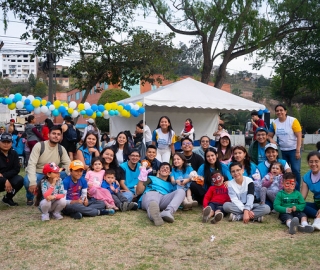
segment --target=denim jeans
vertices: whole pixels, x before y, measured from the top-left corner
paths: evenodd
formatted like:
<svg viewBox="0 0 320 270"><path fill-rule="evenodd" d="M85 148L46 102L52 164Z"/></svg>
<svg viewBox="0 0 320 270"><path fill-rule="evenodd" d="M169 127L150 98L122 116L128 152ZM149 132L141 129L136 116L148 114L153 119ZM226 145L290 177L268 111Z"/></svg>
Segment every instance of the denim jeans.
<svg viewBox="0 0 320 270"><path fill-rule="evenodd" d="M131 202L133 198L134 194L130 191L124 191L126 192L122 192L122 195L127 198L128 202Z"/></svg>
<svg viewBox="0 0 320 270"><path fill-rule="evenodd" d="M34 194L29 191L29 179L27 173L26 176L24 178L24 186L26 190L26 197L28 201L32 201L34 198ZM40 173L36 173L37 183L37 185L42 178L43 180L44 174ZM67 177L67 175L65 171L62 171L60 174L60 178L63 179L66 177Z"/></svg>
<svg viewBox="0 0 320 270"><path fill-rule="evenodd" d="M289 151L281 151L282 153L282 158L287 161L287 163L291 166L292 172L296 177L296 185L295 189L299 191L300 191L301 177L300 171L301 165L301 158L297 160L295 156L296 152L296 150L291 150Z"/></svg>
<svg viewBox="0 0 320 270"><path fill-rule="evenodd" d="M309 217L312 218L316 218L317 211L319 210L316 204L314 203L308 202L307 201L306 206L303 212Z"/></svg>

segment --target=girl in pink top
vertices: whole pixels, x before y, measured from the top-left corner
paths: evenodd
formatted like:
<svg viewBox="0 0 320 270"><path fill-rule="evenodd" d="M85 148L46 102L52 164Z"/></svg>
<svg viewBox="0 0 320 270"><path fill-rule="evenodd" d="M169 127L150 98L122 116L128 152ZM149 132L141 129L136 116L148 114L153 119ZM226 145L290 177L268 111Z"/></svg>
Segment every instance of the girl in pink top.
<svg viewBox="0 0 320 270"><path fill-rule="evenodd" d="M108 190L101 187L101 186L105 172L106 171L101 168L103 168L102 161L100 157L96 157L92 159L91 166L92 171L87 171L85 178L87 180L88 184L88 192L89 196L95 198L95 199L104 201L107 209L109 209L120 210L116 206L111 194Z"/></svg>

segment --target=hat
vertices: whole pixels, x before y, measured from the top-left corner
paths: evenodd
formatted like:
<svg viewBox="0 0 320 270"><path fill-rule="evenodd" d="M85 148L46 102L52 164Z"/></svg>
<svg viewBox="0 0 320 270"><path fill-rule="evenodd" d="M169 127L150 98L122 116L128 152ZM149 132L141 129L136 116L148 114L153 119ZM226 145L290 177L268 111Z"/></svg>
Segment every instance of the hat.
<svg viewBox="0 0 320 270"><path fill-rule="evenodd" d="M1 136L0 140L1 142L6 141L12 142L12 135L10 133L4 132Z"/></svg>
<svg viewBox="0 0 320 270"><path fill-rule="evenodd" d="M278 148L276 144L272 143L268 143L265 147L265 151L269 148L271 148L278 151Z"/></svg>
<svg viewBox="0 0 320 270"><path fill-rule="evenodd" d="M227 132L223 132L220 134L220 138L227 137L228 137L230 141L230 136Z"/></svg>
<svg viewBox="0 0 320 270"><path fill-rule="evenodd" d="M14 119L10 119L10 123L11 122L15 123L15 120Z"/></svg>
<svg viewBox="0 0 320 270"><path fill-rule="evenodd" d="M52 172L56 172L56 173L61 171L62 169L57 166L54 162L50 162L52 163L48 163L44 165L43 170L43 174L51 173Z"/></svg>
<svg viewBox="0 0 320 270"><path fill-rule="evenodd" d="M255 132L256 135L258 131L259 132L263 131L267 134L268 134L268 130L267 129L262 127L258 127Z"/></svg>
<svg viewBox="0 0 320 270"><path fill-rule="evenodd" d="M90 119L86 120L89 124L94 124L94 120L92 118L88 118Z"/></svg>
<svg viewBox="0 0 320 270"><path fill-rule="evenodd" d="M69 168L69 169L73 170L84 169L84 164L79 160L74 160L70 163Z"/></svg>

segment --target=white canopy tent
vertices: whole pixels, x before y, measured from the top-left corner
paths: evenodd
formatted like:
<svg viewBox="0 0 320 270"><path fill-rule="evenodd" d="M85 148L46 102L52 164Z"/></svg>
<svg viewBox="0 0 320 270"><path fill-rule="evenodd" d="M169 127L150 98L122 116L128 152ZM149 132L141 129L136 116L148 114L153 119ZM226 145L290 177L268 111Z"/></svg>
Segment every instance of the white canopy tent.
<svg viewBox="0 0 320 270"><path fill-rule="evenodd" d="M110 135L115 136L121 131L127 130L134 131L137 123L143 118L152 131L156 128L160 117L164 115L169 116L173 128L178 136L184 127L184 123L187 118L191 118L194 126L196 139L199 139L203 134L212 137L213 132L217 130L219 118L218 116L219 112L245 110L264 110L265 106L240 97L200 82L190 78L185 79L146 93L119 101L126 104L141 101L145 107L145 113L143 116L126 118L118 117L110 117Z"/></svg>

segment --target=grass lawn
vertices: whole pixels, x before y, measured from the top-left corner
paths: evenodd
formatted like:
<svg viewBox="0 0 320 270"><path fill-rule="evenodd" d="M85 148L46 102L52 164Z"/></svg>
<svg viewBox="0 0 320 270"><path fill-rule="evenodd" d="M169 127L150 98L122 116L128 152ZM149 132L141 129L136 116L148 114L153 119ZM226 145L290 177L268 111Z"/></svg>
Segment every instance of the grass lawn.
<svg viewBox="0 0 320 270"><path fill-rule="evenodd" d="M40 221L40 213L37 208L25 206L25 193L22 189L17 195L15 199L21 206L10 208L1 203L0 208L1 243L0 250L0 269L271 269L318 269L320 264L318 249L320 242L319 232L308 234L298 233L292 236L288 234L286 226L282 225L275 214L268 215L262 224L256 222L245 225L241 222L230 222L226 219L215 225L201 223L201 207L185 212L179 210L175 215L175 221L172 225L167 223L160 227L155 227L148 219L145 211L140 210L133 212L117 213L113 216L104 216L74 220L67 217L59 221L53 220L44 223ZM303 152L302 175L308 170L306 162L307 151L312 149L308 148ZM216 236L214 241L210 242L211 234ZM312 194L308 194L308 201L312 201Z"/></svg>

